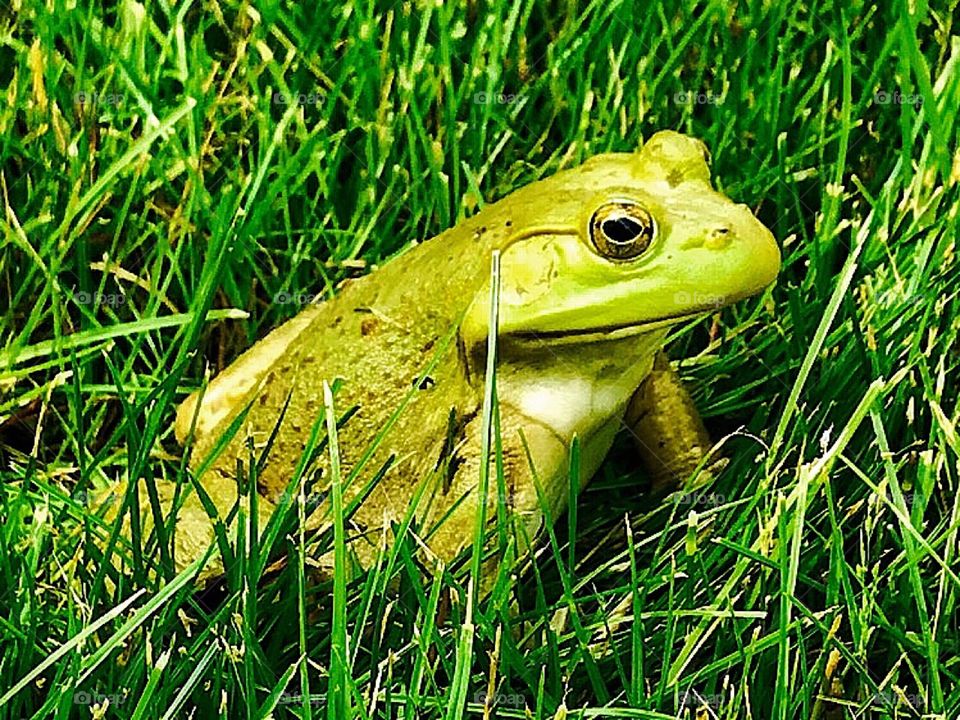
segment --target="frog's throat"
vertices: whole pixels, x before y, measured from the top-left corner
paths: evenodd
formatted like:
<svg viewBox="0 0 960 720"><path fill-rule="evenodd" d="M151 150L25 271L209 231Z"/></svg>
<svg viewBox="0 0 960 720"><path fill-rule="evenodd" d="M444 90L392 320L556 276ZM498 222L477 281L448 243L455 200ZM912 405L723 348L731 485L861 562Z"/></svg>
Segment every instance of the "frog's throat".
<svg viewBox="0 0 960 720"><path fill-rule="evenodd" d="M657 331L648 335L608 344L600 344L582 348L578 345L560 350L551 343L543 343L535 354L520 352L511 357L505 354L498 366L497 386L500 402L511 407L521 416L551 429L567 444L575 433L582 437L590 435L613 420L621 418L628 400L652 369L654 357L661 346L665 331ZM549 363L538 362L538 358L548 358Z"/></svg>

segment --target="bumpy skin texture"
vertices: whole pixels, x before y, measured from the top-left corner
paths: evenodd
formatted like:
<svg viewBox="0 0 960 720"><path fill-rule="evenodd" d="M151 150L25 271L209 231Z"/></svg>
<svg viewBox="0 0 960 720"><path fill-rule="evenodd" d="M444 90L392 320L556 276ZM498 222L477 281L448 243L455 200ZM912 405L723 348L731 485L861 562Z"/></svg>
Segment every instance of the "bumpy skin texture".
<svg viewBox="0 0 960 720"><path fill-rule="evenodd" d="M358 408L338 433L345 478L432 361L435 365L354 485L344 490L347 503L391 456L395 463L349 521L350 548L361 566L368 566L391 527L406 515L421 483L429 483L415 512L426 556L448 562L472 542L477 509L484 357L488 331L490 260L493 250L502 252L497 382L504 458L504 505L516 525L521 553L544 525L543 501L553 517L563 511L568 497L568 453L574 434L582 440L581 486L593 475L623 420L628 401L650 372L670 324L756 293L775 279L780 255L772 235L748 211L712 189L702 143L676 133L655 134L639 153L600 154L578 167L521 189L433 239L415 247L365 278L348 283L333 299L308 308L257 343L209 385L198 409L196 393L180 407L175 430L182 443L192 433L191 468L198 469L242 407L251 406L244 425L199 481L218 494L218 509L235 501L232 478L238 460L247 461L246 437L261 448L280 421L275 441L259 479L263 518L287 487L310 432L323 409L322 381L343 380L335 399L338 414ZM604 258L591 239L591 218L603 204L626 199L643 207L657 225L648 250L629 260ZM192 561L212 534L200 504L190 493L178 517L177 566ZM670 381L642 391L638 406L664 400ZM675 417L690 429L700 423L691 405L680 401ZM685 431L662 445L664 453L684 452ZM663 431L663 413L656 422L637 425L642 436ZM329 507L321 504L310 522L315 526L328 521ZM492 488L486 515L496 514L498 495ZM320 489L327 481L328 457L322 456ZM660 448L657 437L640 437L646 447ZM160 490L166 508L171 490Z"/></svg>
<svg viewBox="0 0 960 720"><path fill-rule="evenodd" d="M210 472L230 477L238 457L247 459L244 439L248 433L259 447L270 437L291 387L295 388L259 481L262 496L275 502L287 488L312 428L324 409L322 380L345 379L335 398L338 415L356 406L358 410L338 431L342 473L345 478L438 353L436 365L411 400L355 485L346 489L344 497L348 503L371 475L393 455L395 464L351 519L351 546L364 561L369 559L371 543L377 544L384 520L400 522L420 480L430 480L445 447L452 413L462 443L468 422L477 416L481 391L468 375L462 351L454 340L444 344L455 323L449 314L478 282L472 275L484 272L479 262L467 268L435 241L430 243L427 253L409 253L376 272L384 281L372 284L363 280L348 284L333 300L304 310L298 319L308 321L295 343L275 346L271 335L249 351L262 361L265 352L275 355L256 376L257 384L246 390L228 382L213 400L225 403L229 414L208 432L197 432L192 459L202 458L213 447L238 407L253 402L245 427L228 446ZM417 297L422 281L410 282L412 263L427 262L436 281L431 299ZM187 403L178 417L187 419L177 427L189 426L193 406ZM319 463L326 473L328 456L320 456ZM208 393L213 396L220 389L212 385Z"/></svg>

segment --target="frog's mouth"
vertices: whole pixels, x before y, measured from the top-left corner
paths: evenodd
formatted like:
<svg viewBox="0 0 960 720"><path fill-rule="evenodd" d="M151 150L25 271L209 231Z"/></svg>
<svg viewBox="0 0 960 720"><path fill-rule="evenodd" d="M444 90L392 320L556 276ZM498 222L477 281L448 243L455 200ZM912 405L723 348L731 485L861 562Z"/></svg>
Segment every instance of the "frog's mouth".
<svg viewBox="0 0 960 720"><path fill-rule="evenodd" d="M539 332L529 331L515 334L514 337L522 341L536 342L565 343L586 343L598 341L614 340L654 332L685 321L702 318L712 311L704 309L687 313L657 318L640 323L630 323L614 325L600 326L589 328Z"/></svg>

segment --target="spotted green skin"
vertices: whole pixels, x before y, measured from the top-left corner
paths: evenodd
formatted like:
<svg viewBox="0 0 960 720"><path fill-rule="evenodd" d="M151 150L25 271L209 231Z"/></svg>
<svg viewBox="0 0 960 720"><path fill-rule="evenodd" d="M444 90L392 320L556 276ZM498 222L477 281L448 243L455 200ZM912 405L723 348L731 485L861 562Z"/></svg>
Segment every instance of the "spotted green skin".
<svg viewBox="0 0 960 720"><path fill-rule="evenodd" d="M712 190L705 149L699 141L671 131L654 134L639 152L597 155L579 166L520 189L432 239L415 246L367 276L344 285L333 299L309 307L258 342L211 382L200 403L196 392L179 409L174 431L182 443L191 437L190 467L197 470L240 411L250 405L243 428L199 479L224 516L236 500L236 460L247 461L246 437L262 448L278 423L275 441L259 477L261 525L284 493L324 404L323 381L341 380L335 401L338 413L357 408L338 433L343 477L347 476L403 403L408 403L343 499L348 504L373 473L392 458L391 467L348 521L351 568L367 567L409 510L415 514L427 564L448 563L472 543L477 515L485 352L487 344L492 253L500 252L497 383L503 452L504 504L522 553L544 527L544 507L556 519L568 501L568 453L574 435L581 442L580 483L586 485L606 453L632 399L631 418L646 460L662 458L659 475L689 471L691 458L673 463L673 454L701 455L705 436L695 411L666 364L653 365L670 325L754 294L774 282L781 258L774 237L745 207ZM641 204L655 219L658 233L647 251L632 261L614 261L599 255L589 236L589 219L602 203L625 198ZM209 518L190 492L177 520L176 562L180 568L205 550L212 536ZM322 504L308 523L316 527L329 522L329 506ZM322 455L320 489L329 481L328 456ZM496 514L497 492L488 497L488 518ZM162 502L168 506L173 487L160 486ZM429 364L429 380L413 388ZM328 570L332 556L316 558Z"/></svg>

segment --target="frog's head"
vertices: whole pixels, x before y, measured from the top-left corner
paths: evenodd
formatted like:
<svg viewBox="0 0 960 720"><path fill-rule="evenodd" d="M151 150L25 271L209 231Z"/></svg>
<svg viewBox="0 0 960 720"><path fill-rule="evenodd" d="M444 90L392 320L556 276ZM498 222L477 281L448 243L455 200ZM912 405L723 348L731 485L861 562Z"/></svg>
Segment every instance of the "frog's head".
<svg viewBox="0 0 960 720"><path fill-rule="evenodd" d="M531 185L485 210L487 221L508 227L497 247L501 252L500 337L582 342L662 330L670 325L758 293L776 279L781 257L774 236L745 205L737 204L711 187L707 150L701 141L670 131L654 134L639 152L596 155L581 166ZM489 285L474 300L461 326L464 340L474 348L486 338L489 313Z"/></svg>

